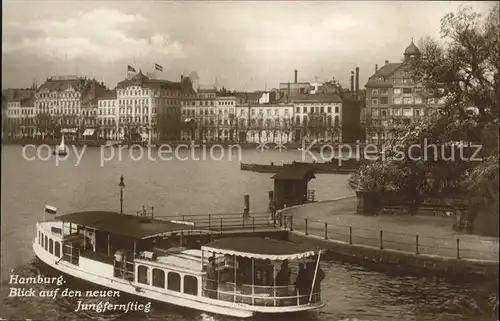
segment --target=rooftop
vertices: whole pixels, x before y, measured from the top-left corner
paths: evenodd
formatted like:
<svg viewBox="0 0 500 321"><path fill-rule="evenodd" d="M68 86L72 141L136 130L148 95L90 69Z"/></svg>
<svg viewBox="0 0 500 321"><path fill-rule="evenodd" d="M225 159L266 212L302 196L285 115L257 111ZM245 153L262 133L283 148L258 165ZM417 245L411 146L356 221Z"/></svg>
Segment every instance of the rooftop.
<svg viewBox="0 0 500 321"><path fill-rule="evenodd" d="M296 163L286 167L270 178L277 180L301 180L305 179L309 180L316 177L315 176L310 168L309 164L303 164L303 167L300 163Z"/></svg>
<svg viewBox="0 0 500 321"><path fill-rule="evenodd" d="M338 94L334 93L321 93L317 94L308 94L296 95L292 95L287 99L291 102L311 101L320 102L342 102L341 98ZM286 96L285 99L283 100L286 100Z"/></svg>
<svg viewBox="0 0 500 321"><path fill-rule="evenodd" d="M86 212L78 212L55 217L56 219L64 222L68 222L96 229L96 230L105 231L114 234L137 239L144 239L165 234L169 234L192 231L190 232L200 231L189 225L179 223L175 223L165 220L155 219L147 217L132 215L108 211L88 211Z"/></svg>

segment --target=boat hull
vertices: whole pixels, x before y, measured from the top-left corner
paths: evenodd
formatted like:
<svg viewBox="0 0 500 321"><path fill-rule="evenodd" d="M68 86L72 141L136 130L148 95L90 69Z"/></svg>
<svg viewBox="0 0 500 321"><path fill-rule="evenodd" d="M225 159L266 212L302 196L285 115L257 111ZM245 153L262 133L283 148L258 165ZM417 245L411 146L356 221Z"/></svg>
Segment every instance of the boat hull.
<svg viewBox="0 0 500 321"><path fill-rule="evenodd" d="M258 314L277 314L301 312L318 309L325 305L321 303L305 306L290 307L286 311L281 307L262 307L250 306L246 304L229 302L213 299L202 296L196 296L188 297L180 293L180 295L169 294L141 284L133 283L126 280L104 276L96 271L95 266L101 263L81 256L79 265L74 265L66 261L60 260L44 250L36 241L33 244L33 250L37 258L45 264L54 269L77 279L111 289L116 290L145 299L179 306L210 313L242 318L248 318ZM90 264L94 266L90 268Z"/></svg>

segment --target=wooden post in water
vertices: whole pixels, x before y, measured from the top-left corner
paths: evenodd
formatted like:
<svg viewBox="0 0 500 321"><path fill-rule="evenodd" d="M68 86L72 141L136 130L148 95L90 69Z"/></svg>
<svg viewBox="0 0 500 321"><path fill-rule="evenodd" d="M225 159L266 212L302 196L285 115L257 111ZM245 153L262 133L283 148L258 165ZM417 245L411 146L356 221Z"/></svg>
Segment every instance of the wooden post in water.
<svg viewBox="0 0 500 321"><path fill-rule="evenodd" d="M380 249L383 249L383 232L384 231L380 230Z"/></svg>
<svg viewBox="0 0 500 321"><path fill-rule="evenodd" d="M459 247L460 243L460 239L458 237L456 241L457 247L456 246L457 254L457 259L460 259L460 248L459 250L460 246Z"/></svg>
<svg viewBox="0 0 500 321"><path fill-rule="evenodd" d="M419 254L419 237L417 233L416 238L416 254Z"/></svg>
<svg viewBox="0 0 500 321"><path fill-rule="evenodd" d="M243 217L246 218L249 216L250 210L250 200L249 195L244 195L244 210Z"/></svg>
<svg viewBox="0 0 500 321"><path fill-rule="evenodd" d="M324 236L325 240L328 240L328 229L327 222L325 222L324 225Z"/></svg>
<svg viewBox="0 0 500 321"><path fill-rule="evenodd" d="M308 220L309 219L305 218L305 235L308 235Z"/></svg>

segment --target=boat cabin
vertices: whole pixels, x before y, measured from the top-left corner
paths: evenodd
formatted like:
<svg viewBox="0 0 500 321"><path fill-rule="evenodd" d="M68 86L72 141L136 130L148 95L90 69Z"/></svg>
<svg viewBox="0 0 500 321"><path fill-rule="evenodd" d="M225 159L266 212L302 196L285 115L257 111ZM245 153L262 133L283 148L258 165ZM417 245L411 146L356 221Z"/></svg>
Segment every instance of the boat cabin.
<svg viewBox="0 0 500 321"><path fill-rule="evenodd" d="M321 290L320 283L324 277L323 271L319 268L320 252L292 243L265 238L249 237L228 237L214 241L201 247L203 257L209 254L209 262L203 269L207 272L204 284L204 295L221 300L243 303L250 305L283 307L313 304L321 304Z"/></svg>

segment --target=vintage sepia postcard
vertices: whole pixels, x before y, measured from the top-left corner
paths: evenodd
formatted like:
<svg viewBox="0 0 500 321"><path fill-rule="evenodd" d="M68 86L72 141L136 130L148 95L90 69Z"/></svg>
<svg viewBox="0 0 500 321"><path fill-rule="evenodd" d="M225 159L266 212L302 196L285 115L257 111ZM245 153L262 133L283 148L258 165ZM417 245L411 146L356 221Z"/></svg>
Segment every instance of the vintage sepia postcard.
<svg viewBox="0 0 500 321"><path fill-rule="evenodd" d="M497 1L177 1L5 0L2 5L2 92L0 320L191 321L273 320L326 321L499 321L499 158L500 14Z"/></svg>

